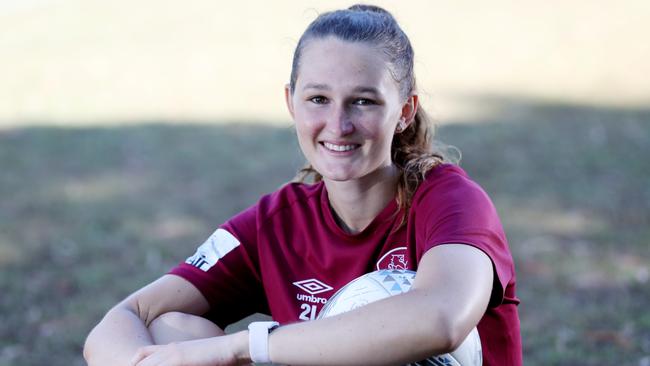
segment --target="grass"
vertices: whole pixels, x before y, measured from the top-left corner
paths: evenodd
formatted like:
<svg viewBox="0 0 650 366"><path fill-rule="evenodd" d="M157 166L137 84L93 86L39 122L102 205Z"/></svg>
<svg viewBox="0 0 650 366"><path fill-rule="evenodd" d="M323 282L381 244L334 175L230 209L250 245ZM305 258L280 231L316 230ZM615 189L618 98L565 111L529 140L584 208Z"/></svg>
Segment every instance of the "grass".
<svg viewBox="0 0 650 366"><path fill-rule="evenodd" d="M0 309L0 365L82 365L81 350L84 337L105 311L128 293L159 276L188 255L219 223L292 177L302 161L292 130L264 125L194 125L172 121L145 121L134 126L73 128L33 127L0 131ZM526 365L647 365L650 361L650 273L650 164L650 110L614 109L553 104L513 99L490 99L500 112L477 121L443 126L438 131L439 138L463 150L462 166L488 191L499 209L517 265L524 354Z"/></svg>

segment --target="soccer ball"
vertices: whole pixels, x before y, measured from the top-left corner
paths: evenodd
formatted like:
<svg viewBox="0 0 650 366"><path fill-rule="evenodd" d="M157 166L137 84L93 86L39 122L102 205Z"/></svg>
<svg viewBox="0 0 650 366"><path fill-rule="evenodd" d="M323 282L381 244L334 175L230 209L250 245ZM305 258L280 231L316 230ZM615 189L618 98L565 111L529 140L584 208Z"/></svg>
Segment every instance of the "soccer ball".
<svg viewBox="0 0 650 366"><path fill-rule="evenodd" d="M413 270L378 270L364 275L352 281L336 292L327 302L319 314L317 318L329 317L358 308L372 302L408 291L411 287L416 274ZM475 327L458 348L451 353L434 356L411 365L460 366L482 366L482 350L478 332Z"/></svg>

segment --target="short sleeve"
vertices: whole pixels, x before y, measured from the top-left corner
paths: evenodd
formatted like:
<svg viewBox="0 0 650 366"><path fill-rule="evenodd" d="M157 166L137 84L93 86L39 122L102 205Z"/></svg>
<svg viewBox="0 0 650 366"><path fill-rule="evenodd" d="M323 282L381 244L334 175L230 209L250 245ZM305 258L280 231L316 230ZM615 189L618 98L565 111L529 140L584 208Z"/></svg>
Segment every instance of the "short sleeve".
<svg viewBox="0 0 650 366"><path fill-rule="evenodd" d="M222 225L202 244L197 248L196 252L174 268L169 273L184 278L194 285L205 297L210 305L210 311L205 316L223 328L240 319L256 312L269 313L259 273L259 260L256 249L257 237L257 206L253 206L232 218Z"/></svg>
<svg viewBox="0 0 650 366"><path fill-rule="evenodd" d="M417 256L418 261L427 250L442 244L467 244L482 250L492 261L496 277L489 306L496 306L502 303L506 287L514 275L514 266L502 225L492 201L480 186L468 178L460 168L453 166L448 166L435 170L427 179L416 193L412 210L415 215Z"/></svg>

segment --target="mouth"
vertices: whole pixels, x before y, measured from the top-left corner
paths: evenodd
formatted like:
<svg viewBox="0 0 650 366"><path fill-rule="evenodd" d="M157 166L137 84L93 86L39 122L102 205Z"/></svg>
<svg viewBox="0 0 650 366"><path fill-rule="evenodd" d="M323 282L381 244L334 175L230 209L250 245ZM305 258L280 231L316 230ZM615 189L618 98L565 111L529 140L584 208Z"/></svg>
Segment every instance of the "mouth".
<svg viewBox="0 0 650 366"><path fill-rule="evenodd" d="M328 151L341 153L342 152L347 152L352 151L357 149L361 146L360 144L348 143L335 143L323 141L319 143L326 148Z"/></svg>

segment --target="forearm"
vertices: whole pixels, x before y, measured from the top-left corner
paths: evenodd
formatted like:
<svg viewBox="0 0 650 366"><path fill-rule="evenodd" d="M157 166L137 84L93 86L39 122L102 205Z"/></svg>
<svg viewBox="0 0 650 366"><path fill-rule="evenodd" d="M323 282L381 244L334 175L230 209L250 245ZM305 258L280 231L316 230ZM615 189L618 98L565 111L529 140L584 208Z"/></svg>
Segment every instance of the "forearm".
<svg viewBox="0 0 650 366"><path fill-rule="evenodd" d="M369 304L361 308L334 317L279 328L269 336L269 353L272 361L280 364L323 365L390 365L416 362L430 356L450 352L457 348L485 314L493 284L493 268L490 258L479 250L464 244L449 244L436 247L425 253L420 261L416 279L409 292Z"/></svg>
<svg viewBox="0 0 650 366"><path fill-rule="evenodd" d="M129 361L139 347L153 344L151 336L147 328L141 319L133 312L123 307L117 307L108 312L99 324L91 331L86 340L84 347L84 356L89 366L113 365L117 366L122 365L128 365Z"/></svg>
<svg viewBox="0 0 650 366"><path fill-rule="evenodd" d="M444 315L437 311L426 293L415 290L405 294L367 305L362 308L335 317L278 328L270 337L269 350L271 359L274 363L308 365L389 365L402 364L420 360L432 355L450 352L454 344L454 336Z"/></svg>

